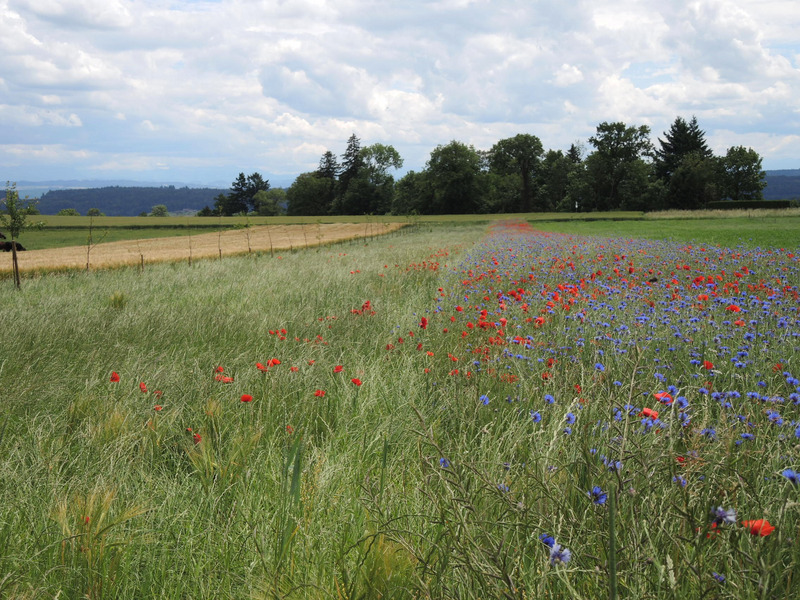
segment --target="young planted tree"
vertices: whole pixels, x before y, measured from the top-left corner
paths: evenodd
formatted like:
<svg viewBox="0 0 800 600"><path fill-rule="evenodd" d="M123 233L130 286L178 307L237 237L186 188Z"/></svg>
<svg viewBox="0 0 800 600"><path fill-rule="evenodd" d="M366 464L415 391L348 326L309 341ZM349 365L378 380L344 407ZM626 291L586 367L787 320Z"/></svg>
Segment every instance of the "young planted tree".
<svg viewBox="0 0 800 600"><path fill-rule="evenodd" d="M20 201L15 183L7 182L6 187L5 198L0 208L0 225L9 232L11 240L12 262L13 277L16 288L20 290L20 280L17 251L22 248L17 241L22 231L31 227L41 227L42 223L31 224L26 221L31 214L31 209L35 209L36 202L27 198Z"/></svg>

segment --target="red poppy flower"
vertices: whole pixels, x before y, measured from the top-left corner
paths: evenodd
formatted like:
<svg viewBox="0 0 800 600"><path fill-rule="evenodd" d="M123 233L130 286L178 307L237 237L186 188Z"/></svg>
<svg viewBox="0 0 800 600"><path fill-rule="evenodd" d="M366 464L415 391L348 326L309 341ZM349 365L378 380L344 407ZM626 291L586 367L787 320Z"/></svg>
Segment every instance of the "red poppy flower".
<svg viewBox="0 0 800 600"><path fill-rule="evenodd" d="M654 397L664 404L670 405L673 401L673 397L667 392L658 392L654 393Z"/></svg>
<svg viewBox="0 0 800 600"><path fill-rule="evenodd" d="M324 390L318 389L314 391L314 396L317 397L324 397L326 393Z"/></svg>
<svg viewBox="0 0 800 600"><path fill-rule="evenodd" d="M765 537L771 534L776 529L765 519L760 519L756 520L743 521L742 525L748 529L751 535Z"/></svg>
<svg viewBox="0 0 800 600"><path fill-rule="evenodd" d="M156 390L153 392L154 396L158 399L161 399L163 395L163 392L160 390Z"/></svg>
<svg viewBox="0 0 800 600"><path fill-rule="evenodd" d="M350 379L353 384L357 386L361 386L362 385L362 381L361 380L357 378Z"/></svg>
<svg viewBox="0 0 800 600"><path fill-rule="evenodd" d="M199 444L202 440L202 436L198 433L194 433L193 436L193 441L195 445Z"/></svg>
<svg viewBox="0 0 800 600"><path fill-rule="evenodd" d="M339 373L343 371L343 367L342 365L338 365L334 367L333 372L335 373Z"/></svg>
<svg viewBox="0 0 800 600"><path fill-rule="evenodd" d="M118 373L114 371L112 371L112 373L110 377L110 382L118 382L120 381L120 377Z"/></svg>
<svg viewBox="0 0 800 600"><path fill-rule="evenodd" d="M725 310L731 312L737 313L741 312L741 308L737 305L733 304L731 304L727 306Z"/></svg>
<svg viewBox="0 0 800 600"><path fill-rule="evenodd" d="M215 372L220 373L224 372L224 368L221 366L217 366L215 370Z"/></svg>
<svg viewBox="0 0 800 600"><path fill-rule="evenodd" d="M147 393L147 387L145 383L144 382L140 382L139 387L142 393Z"/></svg>
<svg viewBox="0 0 800 600"><path fill-rule="evenodd" d="M659 414L658 412L649 408L642 408L644 409L640 412L643 416L648 418L657 419Z"/></svg>
<svg viewBox="0 0 800 600"><path fill-rule="evenodd" d="M426 317L422 317L419 324L420 328L425 329L426 329L428 324L428 320Z"/></svg>
<svg viewBox="0 0 800 600"><path fill-rule="evenodd" d="M273 358L268 360L267 365L268 369L270 367L276 366L281 364L280 360L276 358Z"/></svg>
<svg viewBox="0 0 800 600"><path fill-rule="evenodd" d="M296 372L300 369L296 366L292 366L291 368L290 366L290 372Z"/></svg>
<svg viewBox="0 0 800 600"><path fill-rule="evenodd" d="M252 402L253 398L252 395L247 394L243 394L241 397L241 402Z"/></svg>
<svg viewBox="0 0 800 600"><path fill-rule="evenodd" d="M267 366L266 368L262 363L258 362L256 364L256 368L261 371L263 372L267 370Z"/></svg>
<svg viewBox="0 0 800 600"><path fill-rule="evenodd" d="M294 428L290 425L286 425L286 430L288 434L293 434L294 430Z"/></svg>
<svg viewBox="0 0 800 600"><path fill-rule="evenodd" d="M160 405L155 405L153 409L157 412L158 412L162 411L163 407Z"/></svg>
<svg viewBox="0 0 800 600"><path fill-rule="evenodd" d="M458 312L463 312L463 308L460 306L456 306L455 310Z"/></svg>
<svg viewBox="0 0 800 600"><path fill-rule="evenodd" d="M706 359L703 363L703 367L707 370L712 370L714 367L713 363L707 360Z"/></svg>
<svg viewBox="0 0 800 600"><path fill-rule="evenodd" d="M231 383L235 380L231 377L219 375L218 375L215 378L216 381L219 381L223 383Z"/></svg>

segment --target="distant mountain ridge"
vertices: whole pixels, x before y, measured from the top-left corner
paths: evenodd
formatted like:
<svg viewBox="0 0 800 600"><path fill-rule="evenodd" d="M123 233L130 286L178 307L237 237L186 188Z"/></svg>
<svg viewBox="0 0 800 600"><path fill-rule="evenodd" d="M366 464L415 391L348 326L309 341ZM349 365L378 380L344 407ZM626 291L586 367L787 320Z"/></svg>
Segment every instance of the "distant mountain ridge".
<svg viewBox="0 0 800 600"><path fill-rule="evenodd" d="M230 189L214 188L204 188L176 187L172 185L159 187L115 186L92 188L51 190L43 194L39 200L37 207L42 214L55 214L64 209L75 209L84 216L90 208L96 208L108 216L136 216L143 213L150 213L155 205L166 205L169 212L196 212L207 206L213 206L215 196L227 193Z"/></svg>
<svg viewBox="0 0 800 600"><path fill-rule="evenodd" d="M790 199L800 199L800 169L791 169L789 170L780 170L766 171L766 179L767 186L764 190L764 198L767 200Z"/></svg>

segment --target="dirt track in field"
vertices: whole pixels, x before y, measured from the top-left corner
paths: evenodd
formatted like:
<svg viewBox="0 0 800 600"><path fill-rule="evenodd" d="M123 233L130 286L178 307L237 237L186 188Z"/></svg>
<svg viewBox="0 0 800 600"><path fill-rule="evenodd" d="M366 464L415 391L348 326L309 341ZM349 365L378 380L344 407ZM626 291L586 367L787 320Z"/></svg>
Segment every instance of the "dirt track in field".
<svg viewBox="0 0 800 600"><path fill-rule="evenodd" d="M238 255L256 252L282 251L315 246L334 242L386 234L403 226L398 223L336 223L326 224L256 226L250 228L185 236L123 241L97 244L90 249L88 260L90 269L114 267L147 263L187 261L196 259ZM21 272L42 272L87 269L87 245L62 248L18 252L18 264ZM12 272L12 252L0 253L0 273L4 274Z"/></svg>

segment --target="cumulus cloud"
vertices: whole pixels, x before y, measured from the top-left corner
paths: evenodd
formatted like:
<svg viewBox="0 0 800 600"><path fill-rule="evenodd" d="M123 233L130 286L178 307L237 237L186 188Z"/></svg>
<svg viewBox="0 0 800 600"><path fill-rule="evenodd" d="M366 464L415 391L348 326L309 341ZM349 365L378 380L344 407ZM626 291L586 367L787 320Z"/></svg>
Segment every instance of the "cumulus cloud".
<svg viewBox="0 0 800 600"><path fill-rule="evenodd" d="M43 20L63 26L70 27L100 29L114 29L123 28L131 25L133 21L132 15L125 4L118 0L16 0L9 3L22 13L29 13Z"/></svg>
<svg viewBox="0 0 800 600"><path fill-rule="evenodd" d="M291 176L314 168L325 148L340 154L353 131L366 143L393 143L410 169L420 169L432 148L455 138L483 149L518 132L538 134L546 147L562 149L593 134L598 122L617 120L650 125L655 139L679 116L696 115L715 146L734 140L755 148L778 168L800 167L800 117L795 99L800 95L800 47L795 38L800 19L791 0L701 0L687 4L648 0L582 0L557 6L545 0L414 0L388 4L377 0L219 1L171 0L0 0L1 39L0 88L3 92L0 120L9 145L0 154L3 166L14 166L13 178L35 178L38 166L60 164L66 177L91 167L112 175L169 171L197 181L214 174L252 169ZM41 148L59 148L52 156ZM80 142L70 133L81 130Z"/></svg>

